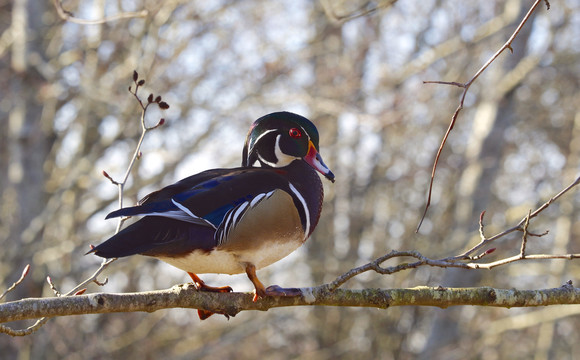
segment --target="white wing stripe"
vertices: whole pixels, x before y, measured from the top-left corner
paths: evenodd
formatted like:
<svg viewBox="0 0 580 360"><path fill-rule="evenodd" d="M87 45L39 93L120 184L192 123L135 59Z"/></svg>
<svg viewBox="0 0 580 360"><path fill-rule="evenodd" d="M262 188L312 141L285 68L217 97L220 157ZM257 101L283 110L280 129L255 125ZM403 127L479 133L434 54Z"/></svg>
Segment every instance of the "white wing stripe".
<svg viewBox="0 0 580 360"><path fill-rule="evenodd" d="M244 211L248 206L250 204L246 201L238 206L237 210L231 215L230 214L232 222L234 224L235 224L243 217Z"/></svg>
<svg viewBox="0 0 580 360"><path fill-rule="evenodd" d="M260 194L259 194L251 200L250 204L249 205L250 207L254 207L262 198L266 196L266 194L262 193Z"/></svg>
<svg viewBox="0 0 580 360"><path fill-rule="evenodd" d="M208 224L215 229L217 228L210 222L200 217L195 215L186 207L179 203L173 199L172 198L172 203L178 207L181 211L190 216L190 217L195 219L200 220Z"/></svg>

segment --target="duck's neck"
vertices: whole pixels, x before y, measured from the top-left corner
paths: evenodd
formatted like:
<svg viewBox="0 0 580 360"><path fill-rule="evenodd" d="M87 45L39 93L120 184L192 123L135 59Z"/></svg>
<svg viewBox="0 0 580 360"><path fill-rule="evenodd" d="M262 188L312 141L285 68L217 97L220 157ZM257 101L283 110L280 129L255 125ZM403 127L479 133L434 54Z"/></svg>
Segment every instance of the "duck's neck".
<svg viewBox="0 0 580 360"><path fill-rule="evenodd" d="M302 160L296 160L284 168L284 170L288 171L288 179L302 198L298 201L305 201L309 214L309 220L307 237L312 233L318 222L320 217L324 195L322 182L317 172L312 167ZM303 219L303 225L305 225L305 219Z"/></svg>

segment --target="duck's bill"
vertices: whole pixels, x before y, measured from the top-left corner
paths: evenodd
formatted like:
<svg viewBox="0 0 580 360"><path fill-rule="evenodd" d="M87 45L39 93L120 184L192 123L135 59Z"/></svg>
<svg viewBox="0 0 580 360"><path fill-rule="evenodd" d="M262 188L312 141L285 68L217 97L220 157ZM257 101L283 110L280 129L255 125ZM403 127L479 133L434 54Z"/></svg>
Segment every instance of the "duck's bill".
<svg viewBox="0 0 580 360"><path fill-rule="evenodd" d="M311 141L309 144L309 149L307 154L304 158L305 161L316 170L326 177L329 180L334 183L335 179L335 176L329 168L325 164L321 156L316 149L313 143Z"/></svg>

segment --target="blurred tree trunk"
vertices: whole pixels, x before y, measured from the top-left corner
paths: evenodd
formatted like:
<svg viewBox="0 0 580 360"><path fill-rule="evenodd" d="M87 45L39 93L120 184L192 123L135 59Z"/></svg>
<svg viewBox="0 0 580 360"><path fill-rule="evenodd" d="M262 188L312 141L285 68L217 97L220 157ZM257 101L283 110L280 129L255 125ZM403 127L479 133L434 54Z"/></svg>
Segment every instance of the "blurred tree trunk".
<svg viewBox="0 0 580 360"><path fill-rule="evenodd" d="M324 134L325 142L331 144L335 144L338 137L338 124L336 118L317 106L317 99L333 99L336 95L335 88L328 86L339 80L340 53L343 47L340 27L329 22L320 6L316 6L311 16L316 26L316 33L313 37L311 52L313 65L314 78L311 95L314 100L313 107L313 120L325 128ZM335 255L335 249L332 236L336 234L333 221L336 214L336 197L327 193L323 215L320 220L318 227L327 230L322 232L331 236L318 237L315 233L309 241L307 254L309 263L313 264L311 270L314 283L323 283L329 279L329 271L336 270L336 264L328 264ZM337 315L337 309L317 309L312 313L314 322L327 324L329 328L344 329L337 323L345 320ZM328 331L326 332L315 332L316 341L321 349L330 348L344 335L339 331ZM334 153L327 155L327 163L335 164L337 159ZM337 181L341 183L349 181L338 176Z"/></svg>
<svg viewBox="0 0 580 360"><path fill-rule="evenodd" d="M2 227L0 239L6 258L19 260L10 264L10 268L1 268L0 279L15 276L31 260L22 258L17 254L24 254L23 247L40 248L40 235L23 242L22 235L36 217L42 212L46 197L44 187L46 174L44 166L55 138L53 131L53 114L43 106L43 92L47 87L47 82L39 71L44 65L45 60L43 36L37 36L46 30L42 19L47 1L15 0L13 4L11 27L14 35L12 44L10 69L13 73L5 93L11 105L6 115L8 118L6 143L2 147L2 168L3 180L1 181ZM38 283L28 283L29 289L18 288L30 296L40 295L42 288Z"/></svg>
<svg viewBox="0 0 580 360"><path fill-rule="evenodd" d="M574 201L567 197L558 202L561 213L556 222L554 232L555 235L553 249L554 252L562 252L575 251L574 246L573 239L578 237L578 227L574 227ZM567 142L568 146L567 167L566 165L562 182L565 183L578 176L578 170L580 167L580 138L580 116L576 116L571 125L570 137ZM546 321L541 324L537 336L534 360L541 360L549 359L554 357L551 350L555 343L554 339L556 332L556 321ZM548 283L566 283L569 279L565 277L570 266L568 262L551 262L548 269L549 277Z"/></svg>
<svg viewBox="0 0 580 360"><path fill-rule="evenodd" d="M375 38L376 22L369 18L358 29L363 28L366 35L347 42L343 37L343 25L330 22L322 8L317 4L312 15L317 31L313 38L311 51L315 78L309 92L312 97L313 120L324 130L322 137L322 144L333 144L323 154L327 163L332 164L339 186L329 186L322 218L318 226L319 230L309 242L308 263L315 264L312 268L314 283L319 284L333 280L335 276L355 266L359 259L359 249L362 234L366 225L374 220L365 209L369 204L367 199L373 195L370 184L361 185L357 183L357 164L361 161L372 163L375 159L354 159L351 149L359 147L364 138L360 131L360 125L352 109L359 111L363 106L364 97L362 91L366 60L370 45ZM334 355L339 356L341 351L335 345L350 337L349 332L355 321L366 321L364 315L360 318L348 316L338 316L342 309L318 308L314 310L315 318L314 323L323 323L332 328L343 331L334 331L316 332L322 348L332 348L339 352ZM340 114L349 113L356 118L347 128L352 131L345 131L345 121L341 121ZM365 164L371 169L373 164ZM351 158L350 162L344 160Z"/></svg>

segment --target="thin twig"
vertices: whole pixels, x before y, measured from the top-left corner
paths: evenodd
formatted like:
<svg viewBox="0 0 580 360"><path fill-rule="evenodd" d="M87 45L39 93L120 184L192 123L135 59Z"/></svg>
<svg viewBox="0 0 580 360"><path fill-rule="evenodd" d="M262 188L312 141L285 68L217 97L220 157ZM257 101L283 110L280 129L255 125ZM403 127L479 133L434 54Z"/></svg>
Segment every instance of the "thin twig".
<svg viewBox="0 0 580 360"><path fill-rule="evenodd" d="M124 187L133 168L136 161L141 157L141 153L140 149L143 143L146 133L164 124L165 119L161 118L155 126L147 127L145 123L145 116L149 105L155 103L163 110L169 108L168 104L164 102L159 95L154 100L152 93L148 98L147 104L143 104L143 102L138 95L138 88L146 83L144 79L139 80L137 72L134 70L133 79L135 86L134 92L130 86L129 90L137 100L142 110L140 120L142 131L138 142L122 181L116 181L104 170L103 175L113 184L118 187L119 207L121 209L123 205ZM103 282L98 280L99 275L117 258L111 258L109 259L104 259L97 270L88 278L63 295L59 292L49 276L47 276L47 281L50 287L57 297L78 296L83 294L86 290L86 286L92 282L103 287L108 281L107 277ZM43 317L35 322L32 326L21 330L15 330L5 326L0 326L0 332L6 333L13 336L26 336L36 331L40 328L48 321L49 317ZM20 279L1 296L0 299L21 282L28 271L29 267L28 265ZM116 233L119 232L125 219L120 219L117 226ZM58 9L60 2L55 0Z"/></svg>
<svg viewBox="0 0 580 360"><path fill-rule="evenodd" d="M485 210L481 212L479 220L479 232L481 240L485 240L484 230L484 226L483 221L485 213Z"/></svg>
<svg viewBox="0 0 580 360"><path fill-rule="evenodd" d="M88 278L76 286L63 296L70 296L75 294L84 288L91 283L95 283L98 285L106 284L107 280L100 282L98 281L98 277L110 264L116 260L116 258L112 258L108 259L104 259L97 270Z"/></svg>
<svg viewBox="0 0 580 360"><path fill-rule="evenodd" d="M499 266L522 260L557 259L566 259L570 260L580 258L580 254L539 254L529 255L525 254L527 237L531 235L528 230L530 220L538 215L565 194L580 183L580 175L570 184L539 207L533 212L530 210L526 216L515 226L509 229L503 231L489 238L485 238L483 222L485 211L480 214L479 225L479 230L481 241L476 245L463 253L459 255L436 260L428 258L416 251L393 251L376 259L373 261L344 273L328 285L331 292L352 278L360 274L371 270L381 274L389 274L425 265L446 268L450 267L470 269L490 269ZM474 262L494 252L497 248L491 248L477 255L471 255L490 243L514 231L523 231L522 245L519 254L514 256L487 263L478 263ZM410 257L420 260L412 263L405 263L385 268L380 266L382 263L396 257ZM548 233L547 231L542 234L533 234L533 236L542 236Z"/></svg>
<svg viewBox="0 0 580 360"><path fill-rule="evenodd" d="M0 300L2 300L7 294L15 289L24 279L28 274L30 269L30 265L28 263L23 270L19 279L15 282L6 290L0 295Z"/></svg>
<svg viewBox="0 0 580 360"><path fill-rule="evenodd" d="M52 281L51 277L49 276L47 276L46 280L54 294L58 297L62 296L62 295L56 288L56 287Z"/></svg>
<svg viewBox="0 0 580 360"><path fill-rule="evenodd" d="M486 256L492 253L497 249L495 248L491 248L478 255L472 256L469 259L467 259L472 261L479 260L485 256Z"/></svg>
<svg viewBox="0 0 580 360"><path fill-rule="evenodd" d="M463 108L466 95L470 87L477 79L497 58L502 52L508 49L513 52L511 45L514 40L539 4L543 1L545 1L549 10L549 3L544 0L536 0L510 37L498 51L488 59L488 60L475 74L470 80L465 83L437 81L423 81L427 84L431 83L456 86L463 88L463 90L458 107L456 109L452 117L446 132L437 151L433 165L428 192L427 200L424 211L416 230L418 232L425 218L431 203L433 184L436 171L442 151L453 128L460 112Z"/></svg>
<svg viewBox="0 0 580 360"><path fill-rule="evenodd" d="M528 216L526 216L516 225L499 233L488 238L483 238L478 244L467 250L463 253L454 257L448 258L450 260L460 260L469 258L470 255L484 247L490 243L506 235L516 231L521 231L524 224ZM530 214L528 219L533 219L552 204L569 191L576 186L580 184L580 175L570 184L543 204ZM538 234L538 236L543 236L547 234L547 231L542 234Z"/></svg>
<svg viewBox="0 0 580 360"><path fill-rule="evenodd" d="M526 220L523 226L523 230L522 241L520 251L520 256L525 259L526 253L525 255L526 249L528 232L529 220L530 222L531 209L530 209L526 218Z"/></svg>
<svg viewBox="0 0 580 360"><path fill-rule="evenodd" d="M387 275L406 270L417 268L421 266L428 266L444 268L483 269L490 269L518 261L529 260L563 259L570 260L580 258L580 254L537 254L521 256L521 254L487 263L480 263L472 262L472 260L477 260L495 251L495 247L486 251L476 256L469 258L470 262L464 262L458 261L452 258L436 259L429 258L416 251L393 251L359 267L354 268L338 277L332 282L327 285L330 292L333 291L341 286L349 280L365 272L374 271L383 275ZM385 261L400 257L412 257L419 261L402 263L395 266L384 267L380 265Z"/></svg>

